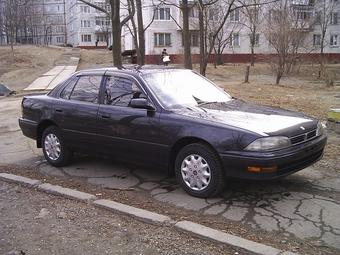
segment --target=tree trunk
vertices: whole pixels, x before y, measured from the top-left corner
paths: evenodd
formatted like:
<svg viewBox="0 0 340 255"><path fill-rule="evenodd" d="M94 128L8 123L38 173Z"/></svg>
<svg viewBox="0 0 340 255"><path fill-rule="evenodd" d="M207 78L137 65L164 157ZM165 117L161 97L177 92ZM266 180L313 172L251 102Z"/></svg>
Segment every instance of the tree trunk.
<svg viewBox="0 0 340 255"><path fill-rule="evenodd" d="M138 63L140 65L144 65L145 63L145 42L144 27L143 20L142 5L141 0L136 0L136 8L137 18L138 36L138 49L139 53L137 53Z"/></svg>
<svg viewBox="0 0 340 255"><path fill-rule="evenodd" d="M116 67L120 68L122 67L121 48L121 33L120 12L120 1L118 0L111 0L112 1L110 1L112 13L111 11L112 29L112 34L113 38L112 39L112 43L113 65Z"/></svg>
<svg viewBox="0 0 340 255"><path fill-rule="evenodd" d="M199 22L200 40L200 74L204 76L206 75L206 70L205 57L206 51L205 38L204 40L205 35L204 20L203 5L200 4L199 7Z"/></svg>
<svg viewBox="0 0 340 255"><path fill-rule="evenodd" d="M255 61L254 49L254 46L251 46L251 61L250 62L252 63L250 63L253 68Z"/></svg>
<svg viewBox="0 0 340 255"><path fill-rule="evenodd" d="M183 32L182 30L183 36L184 56L184 67L188 69L192 69L191 49L191 42L189 26L189 15L188 0L183 0L181 8L183 16Z"/></svg>

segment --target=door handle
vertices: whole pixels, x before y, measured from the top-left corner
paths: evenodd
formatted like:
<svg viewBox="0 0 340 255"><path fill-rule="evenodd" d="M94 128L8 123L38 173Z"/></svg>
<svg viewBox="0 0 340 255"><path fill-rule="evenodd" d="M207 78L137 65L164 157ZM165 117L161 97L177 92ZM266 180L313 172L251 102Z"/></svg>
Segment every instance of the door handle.
<svg viewBox="0 0 340 255"><path fill-rule="evenodd" d="M58 112L62 113L64 111L60 109L55 109L56 112Z"/></svg>
<svg viewBox="0 0 340 255"><path fill-rule="evenodd" d="M101 115L101 118L105 119L109 119L111 117L107 115Z"/></svg>

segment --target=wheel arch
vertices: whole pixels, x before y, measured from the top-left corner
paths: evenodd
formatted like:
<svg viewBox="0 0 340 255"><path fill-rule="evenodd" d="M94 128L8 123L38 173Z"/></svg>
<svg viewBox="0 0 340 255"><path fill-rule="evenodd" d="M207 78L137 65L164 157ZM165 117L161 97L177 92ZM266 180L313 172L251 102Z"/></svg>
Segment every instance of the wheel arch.
<svg viewBox="0 0 340 255"><path fill-rule="evenodd" d="M57 126L56 123L50 120L44 120L40 122L37 128L37 137L36 141L37 145L37 148L41 148L42 146L42 135L44 131L47 127L53 126Z"/></svg>
<svg viewBox="0 0 340 255"><path fill-rule="evenodd" d="M184 137L180 139L171 147L169 160L168 165L168 175L170 176L174 176L175 174L175 160L177 155L182 148L190 144L199 143L200 143L206 146L212 150L216 155L219 160L220 160L219 154L218 153L214 147L208 142L205 140L201 138L195 137Z"/></svg>

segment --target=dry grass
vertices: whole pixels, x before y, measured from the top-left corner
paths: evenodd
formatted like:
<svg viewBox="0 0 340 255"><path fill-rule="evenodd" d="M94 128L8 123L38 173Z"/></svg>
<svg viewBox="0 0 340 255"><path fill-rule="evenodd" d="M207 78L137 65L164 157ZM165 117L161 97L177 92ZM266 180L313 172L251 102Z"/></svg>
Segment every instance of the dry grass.
<svg viewBox="0 0 340 255"><path fill-rule="evenodd" d="M38 77L49 70L54 66L54 62L60 57L63 52L63 48L53 48L49 47L26 45L28 46L18 46L14 47L14 59L10 47L6 46L0 46L0 82L8 86L13 90L20 90L26 87Z"/></svg>

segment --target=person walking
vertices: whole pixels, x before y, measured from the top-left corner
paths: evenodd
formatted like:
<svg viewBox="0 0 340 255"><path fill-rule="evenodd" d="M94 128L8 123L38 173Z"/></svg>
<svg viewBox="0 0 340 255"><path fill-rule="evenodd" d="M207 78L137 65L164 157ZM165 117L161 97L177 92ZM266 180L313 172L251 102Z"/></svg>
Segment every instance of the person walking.
<svg viewBox="0 0 340 255"><path fill-rule="evenodd" d="M163 49L162 54L162 61L165 66L169 66L168 65L170 62L170 57L167 52L166 49Z"/></svg>

